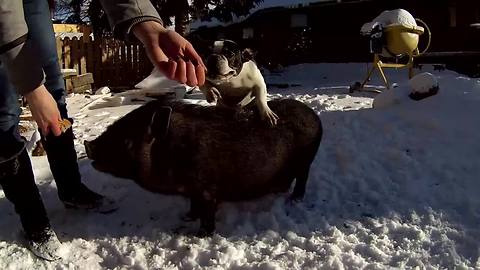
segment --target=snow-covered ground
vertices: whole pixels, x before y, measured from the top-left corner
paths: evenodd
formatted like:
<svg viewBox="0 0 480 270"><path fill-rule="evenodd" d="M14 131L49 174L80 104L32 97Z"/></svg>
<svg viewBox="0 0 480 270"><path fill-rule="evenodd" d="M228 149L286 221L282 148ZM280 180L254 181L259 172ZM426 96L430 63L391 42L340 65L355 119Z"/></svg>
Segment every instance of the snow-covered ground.
<svg viewBox="0 0 480 270"><path fill-rule="evenodd" d="M38 183L54 228L63 244L63 260L50 263L37 259L24 247L19 233L20 225L13 208L0 190L0 269L393 269L480 269L480 124L480 80L468 78L451 71L426 70L437 76L440 89L439 94L420 101L413 101L408 98L409 88L406 71L390 70L387 74L399 87L379 94L368 92L348 93L348 86L355 81L363 79L367 68L365 64L303 64L287 68L283 73L265 75L271 85L283 84L300 85L287 88L270 88L270 97L286 97L301 100L317 111L323 121L324 136L315 161L312 165L305 200L297 205L285 205L286 194L274 195L248 202L222 204L217 214L217 234L209 238L198 238L187 233L196 230L198 223L186 224L180 219L188 209L188 201L182 197L154 194L143 190L131 181L116 178L93 169L88 159L80 159L81 172L86 185L117 200L120 207L118 211L107 215L68 210L64 209L57 198L56 188L44 157L32 158ZM127 96L108 97L75 95L69 98L70 114L75 117L74 128L79 155L84 157L83 140L95 138L111 123L138 106ZM372 107L374 97L379 97L381 106ZM381 85L376 75L369 85Z"/></svg>

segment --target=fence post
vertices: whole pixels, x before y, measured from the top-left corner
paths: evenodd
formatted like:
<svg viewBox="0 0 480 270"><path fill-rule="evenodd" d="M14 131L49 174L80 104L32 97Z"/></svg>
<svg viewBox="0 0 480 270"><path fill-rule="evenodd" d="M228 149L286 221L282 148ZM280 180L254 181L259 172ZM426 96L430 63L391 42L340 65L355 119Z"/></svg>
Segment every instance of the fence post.
<svg viewBox="0 0 480 270"><path fill-rule="evenodd" d="M63 47L63 43L61 39L57 37L56 40L57 57L58 57L60 69L64 67L64 60L62 52Z"/></svg>
<svg viewBox="0 0 480 270"><path fill-rule="evenodd" d="M89 38L87 37L82 36L79 41L79 50L80 60L79 58L80 63L79 65L80 69L79 74L84 74L88 72L87 70L87 66L86 59L87 52L86 47L87 49L87 44L84 40Z"/></svg>
<svg viewBox="0 0 480 270"><path fill-rule="evenodd" d="M69 69L73 68L72 61L72 56L71 58L72 50L71 42L70 38L66 37L64 40L63 45L64 43L63 50L64 67L65 69ZM65 79L65 86L68 93L72 88L72 84L70 79Z"/></svg>
<svg viewBox="0 0 480 270"><path fill-rule="evenodd" d="M84 50L85 48L85 57L86 67L86 71L93 74L95 77L94 70L94 52L93 41L91 37L88 37L86 40Z"/></svg>

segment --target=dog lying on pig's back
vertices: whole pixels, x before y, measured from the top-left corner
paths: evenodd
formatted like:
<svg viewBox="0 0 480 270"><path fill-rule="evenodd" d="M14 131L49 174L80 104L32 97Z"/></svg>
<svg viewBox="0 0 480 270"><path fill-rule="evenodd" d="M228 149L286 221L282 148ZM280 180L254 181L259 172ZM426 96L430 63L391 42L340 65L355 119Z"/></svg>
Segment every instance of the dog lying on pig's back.
<svg viewBox="0 0 480 270"><path fill-rule="evenodd" d="M113 124L98 138L85 144L88 157L94 161L93 166L99 170L121 177L133 179L144 188L151 191L168 194L181 194L191 199L190 218L201 220L201 232L209 234L214 231L214 217L217 204L222 201L231 201L251 199L271 193L287 191L295 178L297 180L291 198L295 200L303 197L311 163L315 157L322 135L321 121L314 111L301 102L286 99L270 101L269 105L281 118L275 127L266 126L262 121L255 106L248 106L239 111L215 106L203 106L178 102L163 102L153 101L133 111Z"/></svg>

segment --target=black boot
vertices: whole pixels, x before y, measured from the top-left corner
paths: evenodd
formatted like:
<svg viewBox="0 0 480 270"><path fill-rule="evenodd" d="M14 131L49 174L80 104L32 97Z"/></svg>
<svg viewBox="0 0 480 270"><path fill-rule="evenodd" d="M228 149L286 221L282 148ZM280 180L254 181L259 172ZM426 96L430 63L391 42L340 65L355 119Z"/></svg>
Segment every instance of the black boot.
<svg viewBox="0 0 480 270"><path fill-rule="evenodd" d="M19 216L30 248L35 255L47 260L55 260L60 258L57 254L60 243L50 226L48 217L46 212L37 187L35 183L34 176L29 156L26 150L24 150L18 157L0 164L0 183L3 188L5 196L15 205L15 210Z"/></svg>
<svg viewBox="0 0 480 270"><path fill-rule="evenodd" d="M59 136L48 135L46 138L42 136L42 143L45 149L50 166L51 171L57 185L59 198L67 208L88 209L95 209L103 213L111 212L117 209L113 201L107 199L103 196L92 191L81 182L81 177L77 161L77 155L74 146L74 135L71 127Z"/></svg>

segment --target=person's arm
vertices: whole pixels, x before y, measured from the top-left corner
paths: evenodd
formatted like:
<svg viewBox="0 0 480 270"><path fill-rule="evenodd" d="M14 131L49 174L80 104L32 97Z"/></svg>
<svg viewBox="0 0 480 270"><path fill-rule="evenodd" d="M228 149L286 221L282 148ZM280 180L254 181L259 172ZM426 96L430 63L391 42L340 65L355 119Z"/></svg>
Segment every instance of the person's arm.
<svg viewBox="0 0 480 270"><path fill-rule="evenodd" d="M32 112L32 114L39 127L45 135L52 131L55 136L61 134L59 123L60 115L55 101L43 84L44 80L43 68L32 43L28 38L28 29L24 18L23 5L23 1L0 0L0 61L5 65L9 80L13 85L19 94L23 94L26 98Z"/></svg>
<svg viewBox="0 0 480 270"><path fill-rule="evenodd" d="M204 84L205 80L205 73L206 69L201 58L194 49L191 43L174 31L165 29L159 15L149 0L100 0L116 37L127 41L132 34L142 42L149 58L156 68L166 75L169 78L191 86L200 86Z"/></svg>
<svg viewBox="0 0 480 270"><path fill-rule="evenodd" d="M163 23L158 13L149 0L100 0L102 6L106 13L115 37L122 40L129 40L132 28L139 23L147 21L155 21L163 25Z"/></svg>
<svg viewBox="0 0 480 270"><path fill-rule="evenodd" d="M35 52L34 47L28 39L28 29L24 17L22 1L0 0L0 61L5 64L8 75L10 80L20 94L24 94L32 91L44 83L44 73L40 61Z"/></svg>

